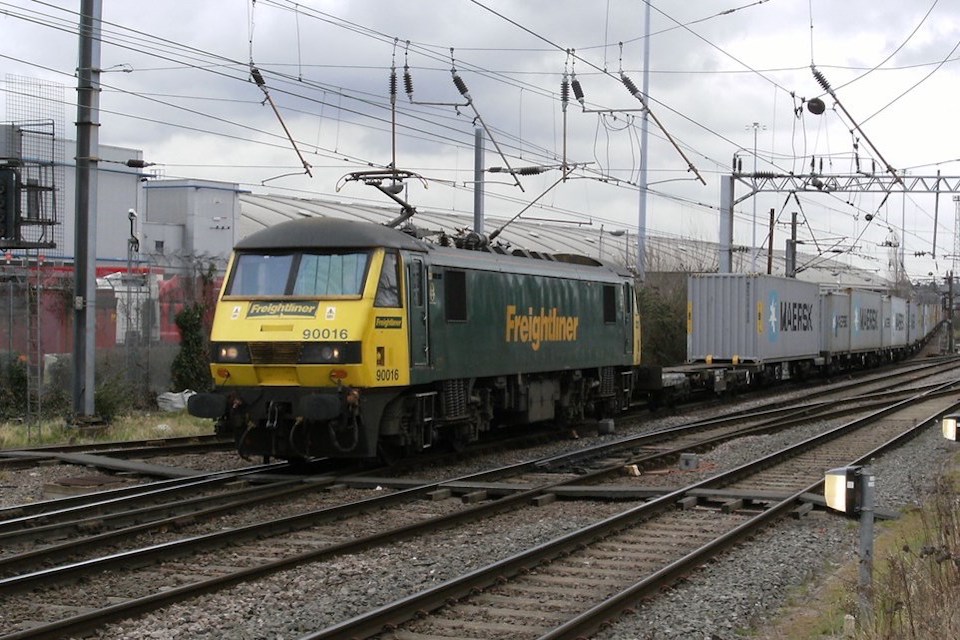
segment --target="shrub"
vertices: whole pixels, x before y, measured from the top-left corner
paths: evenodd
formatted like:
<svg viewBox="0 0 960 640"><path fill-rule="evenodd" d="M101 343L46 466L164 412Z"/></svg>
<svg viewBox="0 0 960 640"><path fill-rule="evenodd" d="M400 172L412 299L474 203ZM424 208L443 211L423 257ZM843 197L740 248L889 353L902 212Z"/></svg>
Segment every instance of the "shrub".
<svg viewBox="0 0 960 640"><path fill-rule="evenodd" d="M172 363L172 382L174 392L189 389L199 392L212 390L213 383L209 369L209 350L204 322L206 307L203 303L198 302L186 306L176 315L175 321L181 335L180 351Z"/></svg>

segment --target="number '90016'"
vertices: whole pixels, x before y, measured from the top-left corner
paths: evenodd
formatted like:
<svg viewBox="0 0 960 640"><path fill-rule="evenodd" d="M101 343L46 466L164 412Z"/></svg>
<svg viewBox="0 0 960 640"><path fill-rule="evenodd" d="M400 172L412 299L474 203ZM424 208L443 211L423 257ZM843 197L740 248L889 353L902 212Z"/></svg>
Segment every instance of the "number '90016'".
<svg viewBox="0 0 960 640"><path fill-rule="evenodd" d="M376 380L379 382L385 382L398 381L400 376L399 369L376 369Z"/></svg>
<svg viewBox="0 0 960 640"><path fill-rule="evenodd" d="M346 340L348 337L348 329L318 328L313 329L304 329L302 335L302 340Z"/></svg>

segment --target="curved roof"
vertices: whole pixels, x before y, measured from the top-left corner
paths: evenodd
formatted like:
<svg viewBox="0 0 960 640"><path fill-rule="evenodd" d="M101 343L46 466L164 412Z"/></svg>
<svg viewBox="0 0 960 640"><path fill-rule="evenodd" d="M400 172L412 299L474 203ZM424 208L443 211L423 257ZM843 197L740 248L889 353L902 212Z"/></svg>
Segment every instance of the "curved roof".
<svg viewBox="0 0 960 640"><path fill-rule="evenodd" d="M507 226L493 243L507 253L517 248L554 254L577 254L629 268L636 263L637 234L635 229L607 228L603 225L548 223L520 218ZM253 233L292 220L329 217L382 224L399 216L399 207L243 192L239 194L242 216L237 226L237 238L245 238ZM645 268L647 272L716 272L719 264L719 247L717 243L681 237L647 234ZM859 269L833 258L797 253L798 279L831 286L882 289L892 286L877 270ZM453 236L474 226L472 216L453 212L419 209L410 221L424 237L444 233ZM733 272L750 272L752 260L748 250L733 253ZM772 259L772 275L785 274L785 251L775 249ZM485 230L488 234L506 222L487 216ZM767 256L764 251L755 262L766 273Z"/></svg>
<svg viewBox="0 0 960 640"><path fill-rule="evenodd" d="M311 217L285 221L260 230L245 237L237 243L236 249L285 249L297 247L338 248L381 246L416 251L427 251L425 243L407 234L390 227L362 222L331 217Z"/></svg>

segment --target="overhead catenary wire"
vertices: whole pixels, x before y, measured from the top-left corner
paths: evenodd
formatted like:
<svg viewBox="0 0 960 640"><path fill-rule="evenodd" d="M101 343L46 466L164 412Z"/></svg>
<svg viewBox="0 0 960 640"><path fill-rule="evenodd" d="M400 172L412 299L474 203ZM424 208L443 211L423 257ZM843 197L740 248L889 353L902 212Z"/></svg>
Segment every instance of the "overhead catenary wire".
<svg viewBox="0 0 960 640"><path fill-rule="evenodd" d="M343 95L342 92L338 95L342 96ZM264 4L263 0L261 3ZM196 65L191 65L194 66L198 66ZM356 30L360 31L359 29Z"/></svg>
<svg viewBox="0 0 960 640"><path fill-rule="evenodd" d="M560 51L570 51L539 34L485 5L477 0L469 0L474 4L490 12L511 24L523 30L531 35L544 41L553 46ZM661 122L649 108L649 105L644 104L649 116L650 116L687 164L689 171L693 171L702 182L706 184L694 165L680 148ZM577 57L581 61L611 77L615 77L605 69L601 69L582 57Z"/></svg>
<svg viewBox="0 0 960 640"><path fill-rule="evenodd" d="M379 128L378 121L370 120L366 120L362 122L361 121L360 126L368 127L372 126L375 131L378 126ZM273 92L274 88L274 83L275 81L279 82L280 80L279 76L275 77L273 71L269 76L267 76L270 81L271 89ZM357 90L350 88L348 89L341 89L341 92L347 92L352 96L357 94ZM451 140L443 142L443 144L462 144L461 140L453 140L451 136ZM297 74L298 69L291 68L290 70L293 74L292 78L295 80L299 79ZM330 99L329 104L337 105L337 99ZM343 120L344 124L349 124L351 119L348 117ZM289 115L289 111L284 104L284 113ZM260 2L261 8L270 3ZM605 170L613 171L614 169L612 167L608 168L605 167ZM349 103L346 99L344 100L345 106L349 106ZM624 183L624 187L628 185L630 181L629 180ZM376 112L370 109L366 109L369 112L373 112L374 115ZM334 117L337 117L339 123L339 114L334 114ZM509 143L507 146L507 152L510 153L509 148ZM381 100L381 104L385 104L385 101ZM366 108L361 106L361 110L364 110ZM262 19L260 22L266 24ZM431 128L431 135L433 135L433 131ZM282 100L279 96L277 100ZM424 110L420 110L421 114ZM290 6L296 6L291 4ZM408 132L410 130L404 130ZM571 86L571 91L573 88Z"/></svg>

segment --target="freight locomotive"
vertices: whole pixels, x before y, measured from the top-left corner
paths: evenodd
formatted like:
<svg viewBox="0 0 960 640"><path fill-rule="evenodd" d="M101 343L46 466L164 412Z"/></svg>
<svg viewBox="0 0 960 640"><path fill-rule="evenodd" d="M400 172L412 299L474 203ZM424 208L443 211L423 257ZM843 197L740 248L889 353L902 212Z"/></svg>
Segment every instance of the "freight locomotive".
<svg viewBox="0 0 960 640"><path fill-rule="evenodd" d="M660 388L660 369L640 365L641 331L632 275L623 268L580 255L539 253L490 245L474 234L430 242L389 226L331 218L309 218L283 223L248 236L235 247L217 304L211 333L214 392L192 396L188 408L193 415L216 419L218 432L233 434L241 454L294 459L318 456L369 458L408 455L442 442L461 446L496 428L551 420L560 425L613 415L639 393Z"/></svg>

